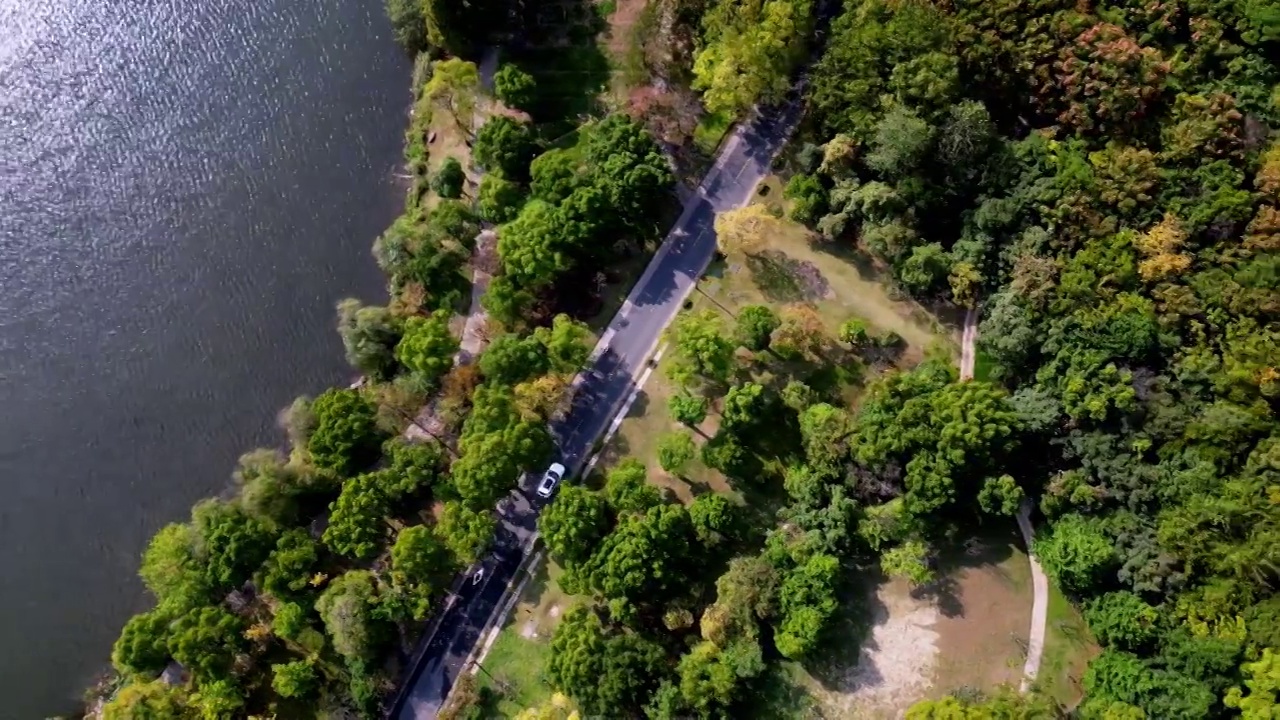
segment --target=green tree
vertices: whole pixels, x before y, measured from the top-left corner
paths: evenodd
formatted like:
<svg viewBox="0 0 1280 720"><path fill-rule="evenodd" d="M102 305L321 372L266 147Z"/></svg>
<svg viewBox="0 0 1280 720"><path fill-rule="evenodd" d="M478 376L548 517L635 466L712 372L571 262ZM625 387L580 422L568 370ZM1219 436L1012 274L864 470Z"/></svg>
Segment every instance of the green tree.
<svg viewBox="0 0 1280 720"><path fill-rule="evenodd" d="M850 345L855 351L865 348L870 344L871 336L865 321L859 318L852 318L842 323L839 330L839 339L843 342Z"/></svg>
<svg viewBox="0 0 1280 720"><path fill-rule="evenodd" d="M383 599L383 606L399 618L425 619L431 610L431 601L434 588L432 581L445 575L453 566L452 555L434 532L426 526L419 525L406 528L399 533L391 550L391 586L388 597Z"/></svg>
<svg viewBox="0 0 1280 720"><path fill-rule="evenodd" d="M1244 663L1241 668L1244 679L1244 688L1232 687L1224 699L1224 703L1227 707L1239 710L1244 720L1263 720L1275 717L1277 705L1277 697L1280 693L1280 658L1273 649L1263 649L1261 658L1257 661Z"/></svg>
<svg viewBox="0 0 1280 720"><path fill-rule="evenodd" d="M768 307L763 305L749 305L740 310L736 319L737 340L745 347L754 351L760 351L768 348L771 334L777 329L781 322L776 313Z"/></svg>
<svg viewBox="0 0 1280 720"><path fill-rule="evenodd" d="M768 0L762 3L747 3L723 0L712 5L703 19L706 42L693 61L694 88L704 92L703 101L709 111L738 117L757 102L778 101L788 86L791 70L804 57L806 40L813 22L812 4L806 0Z"/></svg>
<svg viewBox="0 0 1280 720"><path fill-rule="evenodd" d="M657 452L660 466L669 473L680 475L689 462L696 456L697 450L693 440L687 433L679 432L665 433L659 440Z"/></svg>
<svg viewBox="0 0 1280 720"><path fill-rule="evenodd" d="M459 130L466 136L470 137L476 95L480 87L479 73L475 64L455 57L434 62L432 75L423 90L423 97L432 101L449 112ZM439 38L433 36L432 21L437 14L432 10L441 6L440 0L430 0L425 3L429 39L432 45L443 46Z"/></svg>
<svg viewBox="0 0 1280 720"><path fill-rule="evenodd" d="M493 80L495 94L502 102L510 107L526 110L531 108L536 98L536 81L531 75L514 65L508 63L501 66L495 74Z"/></svg>
<svg viewBox="0 0 1280 720"><path fill-rule="evenodd" d="M910 256L904 261L898 273L898 278L909 291L920 296L927 296L941 291L951 269L951 259L939 243L929 243L912 249Z"/></svg>
<svg viewBox="0 0 1280 720"><path fill-rule="evenodd" d="M903 106L897 106L886 114L877 125L866 160L867 166L889 177L898 178L911 174L919 167L929 153L934 141L934 129L911 109Z"/></svg>
<svg viewBox="0 0 1280 720"><path fill-rule="evenodd" d="M917 109L927 115L934 115L946 107L958 95L959 83L959 59L949 53L934 51L915 56L893 67L889 80L890 86L898 100L903 104Z"/></svg>
<svg viewBox="0 0 1280 720"><path fill-rule="evenodd" d="M801 659L816 647L830 618L838 606L836 595L840 565L836 558L828 555L814 554L787 574L779 589L781 617L775 642L781 655L793 659Z"/></svg>
<svg viewBox="0 0 1280 720"><path fill-rule="evenodd" d="M389 511L389 503L381 486L380 477L374 473L366 473L345 482L340 496L331 504L329 522L323 534L323 542L335 553L358 559L372 559L381 549L389 530L385 517Z"/></svg>
<svg viewBox="0 0 1280 720"><path fill-rule="evenodd" d="M827 191L817 176L804 174L797 174L790 179L784 189L784 195L791 203L790 216L793 220L808 225L812 225L827 212Z"/></svg>
<svg viewBox="0 0 1280 720"><path fill-rule="evenodd" d="M293 529L282 534L276 542L275 548L267 558L262 568L258 587L279 598L288 598L306 588L311 578L312 571L319 559L317 544L305 530Z"/></svg>
<svg viewBox="0 0 1280 720"><path fill-rule="evenodd" d="M160 606L180 613L205 603L212 597L203 566L195 551L197 537L192 524L168 524L156 533L144 552L139 573L145 586L154 594Z"/></svg>
<svg viewBox="0 0 1280 720"><path fill-rule="evenodd" d="M524 193L519 184L492 173L484 175L479 184L477 204L479 214L486 221L497 224L509 222L517 216L524 201Z"/></svg>
<svg viewBox="0 0 1280 720"><path fill-rule="evenodd" d="M403 336L396 347L395 354L400 363L420 378L423 383L433 384L453 366L453 354L459 349L459 342L451 333L448 325L449 317L445 311L437 311L428 317L412 316L405 323Z"/></svg>
<svg viewBox="0 0 1280 720"><path fill-rule="evenodd" d="M394 375L397 365L394 349L402 333L401 321L385 307L362 305L357 299L347 298L338 303L338 330L342 340L348 361L353 367L377 380L385 380Z"/></svg>
<svg viewBox="0 0 1280 720"><path fill-rule="evenodd" d="M583 182L581 161L575 154L563 149L551 149L535 158L530 165L531 189L532 196L553 204L559 204L569 197Z"/></svg>
<svg viewBox="0 0 1280 720"><path fill-rule="evenodd" d="M533 335L522 336L512 333L506 333L495 338L479 357L478 364L481 371L487 380L506 385L515 385L528 379L542 375L549 371L550 365L545 346Z"/></svg>
<svg viewBox="0 0 1280 720"><path fill-rule="evenodd" d="M983 103L967 100L952 106L937 135L937 149L939 157L954 171L967 175L966 170L974 169L982 163L996 137L996 132L990 115Z"/></svg>
<svg viewBox="0 0 1280 720"><path fill-rule="evenodd" d="M696 313L685 313L678 317L671 332L673 358L669 365L669 375L681 385L690 385L697 379L713 382L726 382L732 370L734 359L734 344L726 337L720 317L710 310Z"/></svg>
<svg viewBox="0 0 1280 720"><path fill-rule="evenodd" d="M236 589L248 580L270 552L275 540L275 534L271 527L244 511L239 505L215 499L200 501L192 510L192 524L195 530L197 545L209 587L217 589Z"/></svg>
<svg viewBox="0 0 1280 720"><path fill-rule="evenodd" d="M762 385L753 381L732 387L725 395L721 416L723 429L739 435L745 434L768 420L771 399Z"/></svg>
<svg viewBox="0 0 1280 720"><path fill-rule="evenodd" d="M689 506L689 515L695 534L700 542L708 546L715 546L732 536L738 521L738 510L727 498L717 493L708 493L698 496Z"/></svg>
<svg viewBox="0 0 1280 720"><path fill-rule="evenodd" d="M610 523L607 503L600 495L579 485L567 484L561 487L554 500L539 516L538 527L550 554L561 564L581 563L588 559L594 551L602 537L608 532Z"/></svg>
<svg viewBox="0 0 1280 720"><path fill-rule="evenodd" d="M800 414L800 428L806 456L810 464L819 469L834 469L843 463L848 456L848 438L852 430L851 420L845 411L825 403L819 403L810 406Z"/></svg>
<svg viewBox="0 0 1280 720"><path fill-rule="evenodd" d="M225 678L212 682L204 683L190 696L189 703L192 709L197 711L201 720L216 720L239 715L245 704L245 694L234 679Z"/></svg>
<svg viewBox="0 0 1280 720"><path fill-rule="evenodd" d="M1102 529L1098 520L1072 514L1062 517L1052 524L1048 533L1042 533L1034 545L1035 554L1061 589L1067 592L1083 592L1094 586L1108 570L1114 568L1116 561L1114 546Z"/></svg>
<svg viewBox="0 0 1280 720"><path fill-rule="evenodd" d="M1016 514L1025 495L1023 490L1012 476L1006 474L998 477L989 478L984 481L978 496L978 502L983 511L991 514L1012 516Z"/></svg>
<svg viewBox="0 0 1280 720"><path fill-rule="evenodd" d="M699 424L706 418L708 410L707 401L704 397L680 393L671 397L668 402L668 409L674 420L688 426L693 427Z"/></svg>
<svg viewBox="0 0 1280 720"><path fill-rule="evenodd" d="M489 171L499 173L509 180L519 180L528 176L529 165L534 153L534 139L528 126L504 115L499 115L486 121L477 134L472 148L473 156L478 163Z"/></svg>
<svg viewBox="0 0 1280 720"><path fill-rule="evenodd" d="M694 540L693 529L687 510L679 504L662 504L651 507L642 514L630 514L620 519L613 532L606 536L591 560L587 573L590 585L599 595L609 599L624 599L635 606L657 605L688 583L688 544Z"/></svg>
<svg viewBox="0 0 1280 720"><path fill-rule="evenodd" d="M178 617L174 622L168 640L168 648L171 655L201 683L217 681L228 677L235 657L244 649L243 633L246 627L241 619L218 607L205 606Z"/></svg>
<svg viewBox="0 0 1280 720"><path fill-rule="evenodd" d="M415 0L384 0L385 11L391 22L394 40L405 50L410 53L415 53L425 48L427 37L427 26L422 10L422 5Z"/></svg>
<svg viewBox="0 0 1280 720"><path fill-rule="evenodd" d="M660 504L662 500L658 490L647 482L647 471L644 464L634 457L625 457L607 473L603 492L608 503L617 514L642 513Z"/></svg>
<svg viewBox="0 0 1280 720"><path fill-rule="evenodd" d="M661 203L669 196L675 181L665 154L645 128L624 114L613 114L590 126L586 139L586 151L582 162L589 168L591 181L604 192L608 216L624 227L649 233L653 231L653 218Z"/></svg>
<svg viewBox="0 0 1280 720"><path fill-rule="evenodd" d="M657 685L665 669L665 654L660 646L634 633L607 630L593 610L579 606L567 613L557 626L551 642L547 673L552 685L570 695L586 714L619 717L636 714Z"/></svg>
<svg viewBox="0 0 1280 720"><path fill-rule="evenodd" d="M931 551L927 545L917 540L909 540L882 552L880 559L880 564L883 571L891 577L898 577L906 579L916 586L927 584L935 578L935 574L930 564Z"/></svg>
<svg viewBox="0 0 1280 720"><path fill-rule="evenodd" d="M304 660L272 664L272 689L283 698L301 699L311 697L316 691L319 685L319 678L311 662Z"/></svg>
<svg viewBox="0 0 1280 720"><path fill-rule="evenodd" d="M481 553L488 545L492 539L496 528L496 520L491 511L477 512L470 509L465 504L454 502L445 502L435 530L444 544L463 565L470 565L479 559Z"/></svg>
<svg viewBox="0 0 1280 720"><path fill-rule="evenodd" d="M128 684L118 690L113 698L102 707L102 720L187 720L195 717L186 702L186 693L184 688L171 686L160 679L149 682L141 683L135 682Z"/></svg>
<svg viewBox="0 0 1280 720"><path fill-rule="evenodd" d="M701 718L723 716L750 685L745 682L760 675L765 668L760 645L754 638L738 638L723 648L708 640L694 646L680 661L677 668L680 695L685 705L695 710Z"/></svg>
<svg viewBox="0 0 1280 720"><path fill-rule="evenodd" d="M349 663L372 660L376 656L387 635L386 628L377 613L378 601L375 578L371 572L360 570L351 570L333 579L317 601L315 607L321 618L335 650Z"/></svg>
<svg viewBox="0 0 1280 720"><path fill-rule="evenodd" d="M169 655L167 645L172 618L158 610L153 610L132 617L125 625L112 650L112 663L118 672L147 676L155 676L163 670L168 661Z"/></svg>
<svg viewBox="0 0 1280 720"><path fill-rule="evenodd" d="M566 375L576 373L584 367L592 349L592 332L586 324L576 320L565 314L557 314L553 319L551 328L538 328L535 332L535 336L544 347L552 370Z"/></svg>
<svg viewBox="0 0 1280 720"><path fill-rule="evenodd" d="M301 605L291 602L285 602L280 604L275 613L272 625L273 631L280 637L287 640L297 640L309 626L307 612Z"/></svg>
<svg viewBox="0 0 1280 720"><path fill-rule="evenodd" d="M316 466L345 476L369 465L376 459L382 439L377 427L375 408L358 391L346 389L330 389L320 395L311 405L311 412L315 418L315 425L306 444L312 461Z"/></svg>
<svg viewBox="0 0 1280 720"><path fill-rule="evenodd" d="M1178 673L1150 668L1134 655L1107 649L1090 663L1083 681L1090 704L1119 702L1142 709L1150 717L1192 719L1210 717L1210 709L1219 699L1202 683Z"/></svg>
<svg viewBox="0 0 1280 720"><path fill-rule="evenodd" d="M432 188L441 198L456 199L461 196L466 177L465 172L461 164L456 158L449 156L444 161L440 168L432 179Z"/></svg>
<svg viewBox="0 0 1280 720"><path fill-rule="evenodd" d="M1105 594L1085 605L1084 614L1090 628L1099 641L1106 645L1133 652L1139 652L1149 648L1161 634L1162 627L1160 611L1129 591L1119 591Z"/></svg>
<svg viewBox="0 0 1280 720"><path fill-rule="evenodd" d="M564 235L562 222L556 208L544 202L535 200L526 204L516 219L504 227L498 242L498 250L504 269L518 287L536 289L550 284L562 273L571 267L572 262L568 240Z"/></svg>

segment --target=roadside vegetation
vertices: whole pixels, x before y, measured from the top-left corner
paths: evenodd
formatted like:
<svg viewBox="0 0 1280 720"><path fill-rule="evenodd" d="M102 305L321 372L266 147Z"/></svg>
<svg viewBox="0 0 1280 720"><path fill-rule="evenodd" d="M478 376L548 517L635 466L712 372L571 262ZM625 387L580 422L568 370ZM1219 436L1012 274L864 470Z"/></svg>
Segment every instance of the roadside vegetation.
<svg viewBox="0 0 1280 720"><path fill-rule="evenodd" d="M1271 2L950 2L846 0L807 79L805 121L766 199L716 219L720 258L670 329L652 387L607 451L597 476L564 484L538 525L556 572L530 585L537 598L493 646L493 677L462 682L456 717L807 717L872 708L918 718L1262 718L1276 715L1280 654L1280 424L1280 144L1270 139L1280 119L1280 7ZM807 0L526 4L387 0L398 41L420 55L405 159L411 180L405 210L373 248L390 286L387 306L342 303L338 328L362 384L299 400L282 415L289 447L252 451L239 462L234 493L197 504L190 521L162 528L143 555L141 574L157 605L126 624L112 656L116 674L100 688L104 718L378 715L408 651L457 570L481 556L494 531L493 505L553 450L547 427L592 344L589 326L660 236L678 169L692 169L756 103L779 100L812 50L819 8ZM1017 693L1026 609L988 612L987 636L938 617L948 593L1015 606L1028 592L1016 544L999 541L1022 507L1034 512L1040 534L1032 549L1055 585L1038 687ZM467 310L471 246L484 223L498 227L496 271L482 302L494 322L477 362L456 365L451 319ZM910 691L873 706L858 672L888 656L887 625L940 648L936 665L904 667ZM972 307L981 309L978 379L959 381L952 346L937 330ZM486 98L474 60L500 37L512 38ZM996 662L959 666L944 648ZM176 681L157 679L174 662Z"/></svg>
<svg viewBox="0 0 1280 720"><path fill-rule="evenodd" d="M602 270L644 255L657 236L674 181L667 161L645 129L625 115L594 112L594 97L573 77L558 77L545 63L557 41L576 43L579 62L598 56L593 34L546 37L547 49L529 46L499 67L487 92L474 60L493 32L441 3L389 3L399 41L417 51L414 104L405 143L407 186L405 210L373 245L373 257L388 277L388 304L339 303L337 328L360 382L299 399L280 415L288 446L250 451L239 462L231 492L196 505L190 520L163 527L144 552L140 573L157 604L126 623L112 654L113 673L92 691L103 719L356 716L379 717L402 675L403 663L458 572L481 557L495 534L495 503L510 492L523 472L543 466L554 449L546 423L563 408L570 381L583 366L594 339L585 323L608 298L612 277ZM488 347L472 362L458 362L457 316L469 312L476 237L487 224L498 229L496 266L483 303L490 321L483 334ZM581 113L562 104L579 97Z"/></svg>

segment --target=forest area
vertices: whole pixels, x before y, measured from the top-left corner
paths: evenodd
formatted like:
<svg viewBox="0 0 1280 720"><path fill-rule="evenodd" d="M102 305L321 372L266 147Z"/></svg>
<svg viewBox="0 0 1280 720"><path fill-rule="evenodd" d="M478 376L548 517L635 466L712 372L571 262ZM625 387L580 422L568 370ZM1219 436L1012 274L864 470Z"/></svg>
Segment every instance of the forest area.
<svg viewBox="0 0 1280 720"><path fill-rule="evenodd" d="M673 394L659 409L677 428L660 436L652 457L625 457L593 476L565 483L538 521L544 545L576 605L557 622L542 677L556 695L515 717L819 717L787 674L831 656L836 618L849 611L850 587L871 577L895 577L923 589L937 580L939 560L972 527L1002 523L1029 506L1040 529L1032 551L1101 645L1069 699L1040 687L946 694L903 708L908 718L1273 718L1280 685L1280 423L1280 144L1271 139L1280 122L1280 7L1271 0L949 0L846 0L828 29L812 0L648 0L632 37L640 77L622 98L606 102L611 61L597 46L614 6L388 0L397 40L418 57L405 155L411 181L404 212L374 244L373 256L388 278L388 304L341 303L337 326L360 383L299 400L281 415L288 446L250 451L238 462L232 489L154 536L139 572L156 605L127 622L86 711L106 719L380 716L415 640L456 574L483 554L496 529L494 505L554 453L547 422L564 411L572 378L585 366L608 285L655 247L686 150L700 135L782 98L806 62L805 117L783 161L785 211L759 203L718 217L719 267L764 268L788 226L803 224L814 251L876 267L897 296L936 310L979 310L980 376L961 382L945 349L911 350L901 334L864 316L829 317L805 299L690 308L672 323L660 372ZM455 362L478 234L496 228L496 265L482 304L492 321L486 347L473 362ZM732 492L702 491L685 503L654 484L656 469L685 478L695 466L726 478ZM487 91L475 61L486 45L501 45L503 61ZM452 717L493 717L483 692L451 709ZM459 157L441 157L438 129L457 131Z"/></svg>
<svg viewBox="0 0 1280 720"><path fill-rule="evenodd" d="M556 628L545 678L563 695L527 717L591 716L702 717L780 716L765 695L778 662L821 659L842 583L878 571L927 586L938 556L962 528L1030 503L1042 528L1033 549L1052 581L1081 612L1102 649L1079 678L1081 695L1067 703L1042 691L955 695L919 702L907 717L1272 718L1277 694L1277 482L1280 478L1280 439L1274 414L1280 383L1278 238L1280 82L1273 58L1280 35L1280 8L1268 2L894 2L850 0L808 77L806 121L794 145L785 191L791 219L809 225L825 244L854 248L887 270L898 290L932 306L979 307L983 379L960 383L948 363L936 358L871 377L853 404L841 401L846 381L832 372L873 369L898 340L871 332L860 318L826 329L801 308L740 307L734 323L710 310L682 315L670 332L667 369L678 388L668 415L693 429L713 411L718 429L702 443L691 432L662 438L654 458L626 459L593 483L565 489L540 522L566 591L586 599ZM739 112L784 86L791 64L766 62L744 38L772 26L735 27L731 19L784 16L783 3L720 2L706 8L692 76L706 106ZM780 509L700 493L686 507L645 484L653 463L677 472L696 457L747 494L785 491ZM754 205L717 221L722 253L753 256L779 232L770 212Z"/></svg>

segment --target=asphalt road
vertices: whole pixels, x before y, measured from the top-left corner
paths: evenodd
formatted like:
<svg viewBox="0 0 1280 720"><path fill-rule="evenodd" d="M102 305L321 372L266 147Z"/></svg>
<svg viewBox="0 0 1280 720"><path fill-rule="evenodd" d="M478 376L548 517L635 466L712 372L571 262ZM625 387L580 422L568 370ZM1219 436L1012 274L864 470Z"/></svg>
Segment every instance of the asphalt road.
<svg viewBox="0 0 1280 720"><path fill-rule="evenodd" d="M603 334L590 367L583 373L570 413L552 428L560 459L573 475L585 464L594 442L604 431L627 396L664 331L710 262L716 247L713 225L716 214L742 206L762 179L796 123L801 111L798 88L783 106L762 111L754 121L741 125L723 148L717 160L612 322ZM434 718L519 566L524 546L536 530L536 516L545 502L532 493L538 477L531 476L499 506L500 524L494 544L483 562L483 576L477 583L468 578L459 583L456 599L429 630L408 683L389 715L400 720L422 720Z"/></svg>

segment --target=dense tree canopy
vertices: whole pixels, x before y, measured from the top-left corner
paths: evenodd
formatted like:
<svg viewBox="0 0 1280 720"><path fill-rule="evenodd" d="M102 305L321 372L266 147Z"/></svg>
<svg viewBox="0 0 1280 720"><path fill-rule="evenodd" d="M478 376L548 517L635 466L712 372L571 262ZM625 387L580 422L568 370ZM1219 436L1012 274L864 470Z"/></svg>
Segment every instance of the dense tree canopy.
<svg viewBox="0 0 1280 720"><path fill-rule="evenodd" d="M315 419L315 427L309 437L308 448L312 461L319 467L347 476L368 465L377 457L382 438L377 428L374 407L357 390L343 389L331 389L317 397L310 407Z"/></svg>

